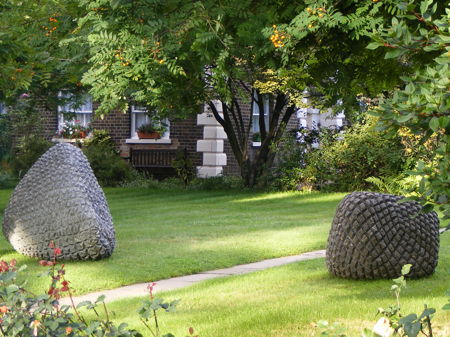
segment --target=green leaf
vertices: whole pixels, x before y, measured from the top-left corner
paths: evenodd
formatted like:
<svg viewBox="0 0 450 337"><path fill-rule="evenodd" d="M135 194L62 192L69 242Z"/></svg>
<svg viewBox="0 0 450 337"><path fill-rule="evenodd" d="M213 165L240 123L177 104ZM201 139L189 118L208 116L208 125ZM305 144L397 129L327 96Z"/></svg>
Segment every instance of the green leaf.
<svg viewBox="0 0 450 337"><path fill-rule="evenodd" d="M398 322L399 324L404 325L407 323L411 323L415 321L417 319L417 315L415 314L410 314L406 316L401 318Z"/></svg>
<svg viewBox="0 0 450 337"><path fill-rule="evenodd" d="M384 58L386 59L395 58L399 56L405 52L403 50L399 48L394 48L396 49L392 49L386 53Z"/></svg>
<svg viewBox="0 0 450 337"><path fill-rule="evenodd" d="M412 265L413 264L407 264L403 266L401 270L402 275L406 275L410 272Z"/></svg>
<svg viewBox="0 0 450 337"><path fill-rule="evenodd" d="M425 308L421 315L420 315L418 319L419 321L423 318L428 317L426 316L430 316L436 312L437 311L433 308Z"/></svg>
<svg viewBox="0 0 450 337"><path fill-rule="evenodd" d="M122 4L122 0L111 0L110 2L111 8L115 10L116 9Z"/></svg>
<svg viewBox="0 0 450 337"><path fill-rule="evenodd" d="M425 14L429 6L432 1L424 0L426 1L422 1L420 5L420 12L423 16Z"/></svg>
<svg viewBox="0 0 450 337"><path fill-rule="evenodd" d="M12 284L6 287L6 292L7 294L11 294L16 292L20 289L19 288L17 285L13 284Z"/></svg>
<svg viewBox="0 0 450 337"><path fill-rule="evenodd" d="M382 46L382 44L378 42L372 42L368 44L366 48L372 50L376 49L381 46Z"/></svg>
<svg viewBox="0 0 450 337"><path fill-rule="evenodd" d="M90 301L83 301L79 303L78 302L77 308L80 308L84 306L92 306L92 302Z"/></svg>
<svg viewBox="0 0 450 337"><path fill-rule="evenodd" d="M408 113L410 114L400 116L397 120L399 123L404 123L410 120L414 115L413 113Z"/></svg>
<svg viewBox="0 0 450 337"><path fill-rule="evenodd" d="M49 321L48 326L51 329L49 330L53 330L53 331L57 329L58 327L58 322L53 320L54 321Z"/></svg>
<svg viewBox="0 0 450 337"><path fill-rule="evenodd" d="M100 295L102 296L99 296L95 302L95 303L104 302L104 301L106 297L105 295Z"/></svg>
<svg viewBox="0 0 450 337"><path fill-rule="evenodd" d="M420 322L417 322L413 323L405 324L404 329L408 337L416 337L421 330L421 324Z"/></svg>
<svg viewBox="0 0 450 337"><path fill-rule="evenodd" d="M440 127L440 123L438 118L437 117L433 117L430 121L429 124L430 128L434 131L437 132Z"/></svg>

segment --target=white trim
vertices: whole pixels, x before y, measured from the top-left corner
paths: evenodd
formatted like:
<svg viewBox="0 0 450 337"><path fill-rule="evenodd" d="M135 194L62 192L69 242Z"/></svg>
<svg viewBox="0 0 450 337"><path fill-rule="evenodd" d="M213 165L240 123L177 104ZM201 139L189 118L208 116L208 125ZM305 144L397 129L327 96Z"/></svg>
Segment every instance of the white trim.
<svg viewBox="0 0 450 337"><path fill-rule="evenodd" d="M143 139L135 138L125 139L126 144L172 144L172 140L170 139L162 139L164 138L156 139Z"/></svg>

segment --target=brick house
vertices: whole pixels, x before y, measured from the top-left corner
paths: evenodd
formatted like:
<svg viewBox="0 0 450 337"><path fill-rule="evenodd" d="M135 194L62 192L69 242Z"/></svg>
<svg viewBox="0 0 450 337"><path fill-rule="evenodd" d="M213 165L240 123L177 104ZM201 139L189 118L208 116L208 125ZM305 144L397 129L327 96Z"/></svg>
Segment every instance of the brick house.
<svg viewBox="0 0 450 337"><path fill-rule="evenodd" d="M115 112L105 115L103 119L94 118L95 110L98 105L87 95L82 103L77 109L66 106L55 109L42 108L43 126L44 137L55 142L75 142L76 140L63 139L57 136L58 131L68 122L62 111L69 111L73 112L78 123L84 126L90 124L93 129L107 130L120 151L120 155L134 166L138 168L144 168L157 175L166 175L171 173L171 162L177 151L183 150L196 168L198 177L212 177L222 175L239 175L240 171L225 133L206 105L200 109L197 116L184 119L166 121L169 129L158 139L139 139L136 131L139 126L148 122L145 108L131 105L127 113ZM309 108L299 109L291 118L287 129L297 129L301 126L311 128L334 125L342 126L344 118L343 113L332 118L329 113L321 114L319 109ZM248 122L251 113L254 121L259 118L259 110L256 104L252 112L250 104L241 103L241 109ZM250 149L256 150L261 143L252 140L252 135L259 132L259 122L253 122L249 144ZM264 103L264 115L268 126L268 119L269 104L267 99ZM220 112L221 105L219 102L216 106ZM305 97L304 102L308 103L309 98Z"/></svg>

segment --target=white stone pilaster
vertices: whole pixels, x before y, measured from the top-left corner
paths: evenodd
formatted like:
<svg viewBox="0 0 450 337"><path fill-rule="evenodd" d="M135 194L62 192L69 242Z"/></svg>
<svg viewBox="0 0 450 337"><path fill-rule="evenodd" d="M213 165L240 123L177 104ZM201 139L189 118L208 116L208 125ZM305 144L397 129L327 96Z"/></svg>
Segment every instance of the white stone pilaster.
<svg viewBox="0 0 450 337"><path fill-rule="evenodd" d="M223 168L227 163L227 157L225 153L223 153L224 149L224 140L227 136L223 128L211 112L208 112L208 107L205 105L204 113L197 115L197 125L201 125L204 126L203 133L203 140L197 140L197 152L203 152L203 159L202 166L197 167L197 176L201 178L205 178L219 176L223 174ZM214 104L219 113L222 111L222 105L220 101L215 101Z"/></svg>

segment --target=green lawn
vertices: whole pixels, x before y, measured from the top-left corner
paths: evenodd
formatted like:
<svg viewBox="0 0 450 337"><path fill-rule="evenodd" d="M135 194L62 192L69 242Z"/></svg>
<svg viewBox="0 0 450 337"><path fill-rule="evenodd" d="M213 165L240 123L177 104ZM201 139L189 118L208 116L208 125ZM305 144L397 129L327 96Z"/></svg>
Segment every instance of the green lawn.
<svg viewBox="0 0 450 337"><path fill-rule="evenodd" d="M229 337L240 336L267 337L320 336L320 330L312 328L310 323L321 319L344 324L349 330L348 336L360 336L360 332L363 327L372 328L378 318L376 314L378 307L386 307L396 302L389 289L392 282L388 280L368 281L354 281L335 278L326 271L324 259L319 259L288 265L246 275L211 280L180 290L157 294L167 300L181 299L176 312L161 314L159 321L163 326L162 333L172 332L176 336L186 336L188 327L193 327L201 337ZM408 285L401 295L402 309L405 314L422 311L424 303L439 310L433 319L436 330L434 336L445 337L450 335L450 311L440 310L448 299L444 293L450 286L450 232L442 235L440 260L436 273L430 277L418 280L409 280ZM116 322L126 322L141 331L145 331L143 325L138 321L136 311L143 300L138 298L112 302L108 307L117 313Z"/></svg>
<svg viewBox="0 0 450 337"><path fill-rule="evenodd" d="M117 234L117 247L111 258L100 261L67 263L67 277L79 294L96 290L113 288L123 285L161 279L282 256L293 255L308 251L325 248L327 236L335 209L344 194L261 193L243 192L164 191L144 189L129 189L118 188L105 190L111 210ZM28 265L28 275L39 274L42 269L34 259L24 257L14 252L4 238L0 235L0 257L7 260L15 258L19 263ZM2 215L11 191L0 190L0 209ZM48 280L38 279L32 283L33 291L47 287Z"/></svg>

